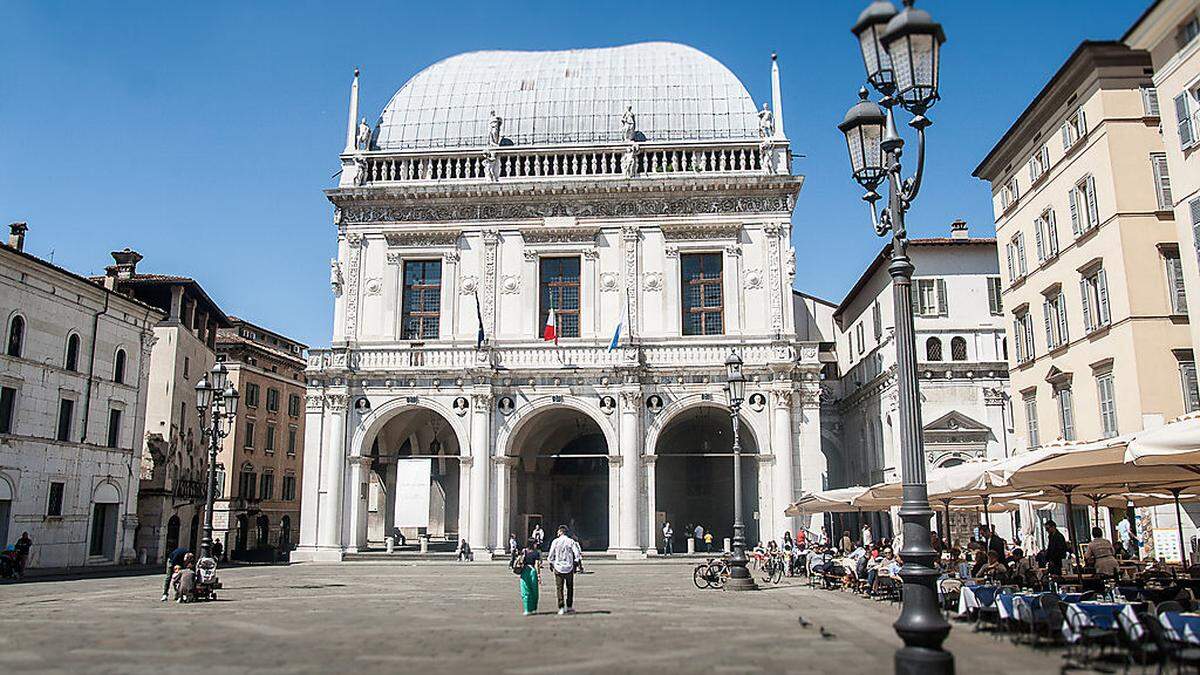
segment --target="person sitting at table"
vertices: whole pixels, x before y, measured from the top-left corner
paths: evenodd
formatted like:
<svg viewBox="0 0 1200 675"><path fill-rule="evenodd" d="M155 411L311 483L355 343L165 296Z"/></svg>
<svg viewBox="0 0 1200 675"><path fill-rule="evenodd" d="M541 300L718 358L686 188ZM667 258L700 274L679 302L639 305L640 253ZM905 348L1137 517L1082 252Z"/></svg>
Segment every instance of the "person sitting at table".
<svg viewBox="0 0 1200 675"><path fill-rule="evenodd" d="M1061 576L1063 572L1063 561L1070 551L1065 538L1057 528L1055 521L1047 520L1044 525L1047 535L1047 546L1044 552L1045 556L1047 573L1052 576Z"/></svg>
<svg viewBox="0 0 1200 675"><path fill-rule="evenodd" d="M983 579L982 572L988 561L987 555L984 548L973 543L973 562L970 577L977 579Z"/></svg>
<svg viewBox="0 0 1200 675"><path fill-rule="evenodd" d="M1098 575L1106 577L1116 577L1119 567L1119 563L1116 557L1113 545L1108 539L1104 538L1102 529L1098 527L1093 527L1091 532L1092 538L1088 544L1084 556L1084 563L1093 567Z"/></svg>
<svg viewBox="0 0 1200 675"><path fill-rule="evenodd" d="M986 579L990 581L1005 581L1008 575L1008 569L1000 560L995 551L987 551L987 561L974 576L978 579Z"/></svg>
<svg viewBox="0 0 1200 675"><path fill-rule="evenodd" d="M1014 582L1027 587L1032 587L1036 585L1038 581L1038 569L1036 565L1036 561L1030 556L1025 556L1022 548L1014 548L1011 557L1011 572Z"/></svg>

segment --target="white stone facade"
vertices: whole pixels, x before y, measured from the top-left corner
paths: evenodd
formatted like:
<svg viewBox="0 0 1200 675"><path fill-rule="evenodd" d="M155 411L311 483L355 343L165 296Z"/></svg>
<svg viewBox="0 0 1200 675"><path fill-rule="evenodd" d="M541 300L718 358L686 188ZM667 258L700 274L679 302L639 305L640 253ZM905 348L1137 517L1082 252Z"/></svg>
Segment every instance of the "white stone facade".
<svg viewBox="0 0 1200 675"><path fill-rule="evenodd" d="M0 431L0 546L11 544L27 530L34 543L28 566L56 568L125 563L135 558L134 538L149 355L154 341L153 326L163 315L156 309L109 291L92 282L20 251L21 239L14 239L13 246L0 246L0 311L5 349L0 354L0 386L5 390L0 415L10 424ZM115 363L123 353L123 369Z"/></svg>

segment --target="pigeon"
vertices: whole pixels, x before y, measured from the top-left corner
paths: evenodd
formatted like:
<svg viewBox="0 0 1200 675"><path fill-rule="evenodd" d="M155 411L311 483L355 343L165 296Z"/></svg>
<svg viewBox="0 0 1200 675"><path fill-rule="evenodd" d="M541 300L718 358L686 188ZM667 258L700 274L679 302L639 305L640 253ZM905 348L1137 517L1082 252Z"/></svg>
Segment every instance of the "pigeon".
<svg viewBox="0 0 1200 675"><path fill-rule="evenodd" d="M836 635L827 631L823 626L819 626L819 633L823 639L831 639L836 638Z"/></svg>
<svg viewBox="0 0 1200 675"><path fill-rule="evenodd" d="M808 621L802 616L798 616L799 623L802 628L807 628L811 627L812 623Z"/></svg>

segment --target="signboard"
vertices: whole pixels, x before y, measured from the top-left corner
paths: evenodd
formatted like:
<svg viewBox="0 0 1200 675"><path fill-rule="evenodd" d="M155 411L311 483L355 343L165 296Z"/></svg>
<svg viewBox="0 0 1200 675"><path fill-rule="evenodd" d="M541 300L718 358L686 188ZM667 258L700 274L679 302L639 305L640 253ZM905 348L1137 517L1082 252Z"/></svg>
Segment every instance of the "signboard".
<svg viewBox="0 0 1200 675"><path fill-rule="evenodd" d="M428 457L416 459L401 459L397 460L396 481L396 492L394 518L394 526L402 528L429 527L431 461Z"/></svg>
<svg viewBox="0 0 1200 675"><path fill-rule="evenodd" d="M1156 528L1153 530L1154 548L1154 553L1155 557L1161 560L1169 562L1181 562L1181 550L1178 530L1171 528Z"/></svg>

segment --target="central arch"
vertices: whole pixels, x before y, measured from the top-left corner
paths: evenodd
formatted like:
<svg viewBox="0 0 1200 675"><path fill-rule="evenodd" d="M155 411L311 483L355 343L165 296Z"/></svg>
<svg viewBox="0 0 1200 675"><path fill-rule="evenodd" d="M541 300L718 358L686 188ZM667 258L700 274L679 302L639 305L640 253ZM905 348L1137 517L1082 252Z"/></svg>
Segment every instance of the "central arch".
<svg viewBox="0 0 1200 675"><path fill-rule="evenodd" d="M515 427L507 440L506 454L511 467L511 487L508 491L507 529L521 541L528 537L535 524L541 523L549 541L557 525L567 525L585 550L606 550L609 545L609 444L607 430L588 413L574 406L556 405L533 410Z"/></svg>

